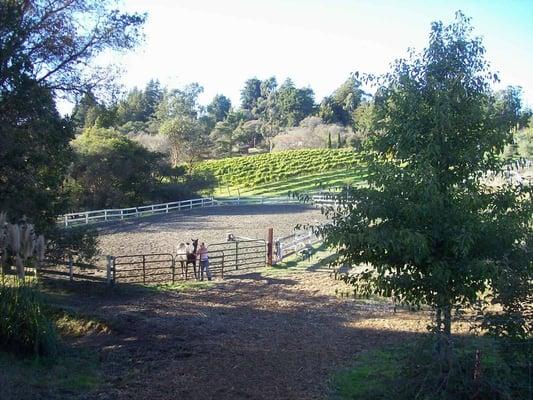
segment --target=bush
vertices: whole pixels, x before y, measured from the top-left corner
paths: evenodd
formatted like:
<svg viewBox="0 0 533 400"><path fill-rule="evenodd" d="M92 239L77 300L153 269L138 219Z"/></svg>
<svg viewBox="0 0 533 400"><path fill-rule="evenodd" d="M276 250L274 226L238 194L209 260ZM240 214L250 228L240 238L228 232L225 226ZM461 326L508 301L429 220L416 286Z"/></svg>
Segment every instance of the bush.
<svg viewBox="0 0 533 400"><path fill-rule="evenodd" d="M47 234L50 239L47 251L48 258L52 260L60 260L72 254L75 262L90 264L96 260L100 253L98 238L98 232L94 227L88 226L77 226L67 228L55 227L52 231Z"/></svg>
<svg viewBox="0 0 533 400"><path fill-rule="evenodd" d="M48 319L43 310L44 306L42 300L37 292L30 286L26 284L15 284L10 286L3 283L0 287L0 348L16 354L53 355L57 352L58 342L58 336L52 322Z"/></svg>

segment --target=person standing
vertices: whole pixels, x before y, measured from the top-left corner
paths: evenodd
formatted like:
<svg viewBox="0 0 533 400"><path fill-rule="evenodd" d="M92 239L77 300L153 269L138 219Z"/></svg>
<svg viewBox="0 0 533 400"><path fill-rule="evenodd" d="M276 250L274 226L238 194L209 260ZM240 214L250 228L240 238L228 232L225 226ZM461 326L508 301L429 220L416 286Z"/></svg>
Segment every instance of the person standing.
<svg viewBox="0 0 533 400"><path fill-rule="evenodd" d="M198 248L197 254L199 259L200 269L200 280L203 281L204 275L204 270L209 281L211 281L212 278L211 273L209 269L209 264L208 249L204 242L202 242L199 249Z"/></svg>

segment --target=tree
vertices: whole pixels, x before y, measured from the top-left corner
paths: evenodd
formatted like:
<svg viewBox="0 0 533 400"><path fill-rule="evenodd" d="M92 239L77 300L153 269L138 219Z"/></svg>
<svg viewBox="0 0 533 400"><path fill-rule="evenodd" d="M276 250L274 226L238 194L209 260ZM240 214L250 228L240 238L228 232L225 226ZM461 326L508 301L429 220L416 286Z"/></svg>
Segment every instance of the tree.
<svg viewBox="0 0 533 400"><path fill-rule="evenodd" d="M352 118L355 135L351 140L350 144L355 150L360 150L371 135L380 134L377 131L373 102L369 101L363 101L354 111L352 114Z"/></svg>
<svg viewBox="0 0 533 400"><path fill-rule="evenodd" d="M287 79L279 88L277 91L276 96L277 107L279 111L280 125L284 127L291 127L296 126L306 117L312 114L315 108L313 91L309 88L296 88L291 80Z"/></svg>
<svg viewBox="0 0 533 400"><path fill-rule="evenodd" d="M162 100L159 104L155 113L156 119L161 123L168 119L171 119L177 117L183 117L196 119L202 110L200 105L198 102L198 97L203 91L203 87L197 83L191 83L180 89L174 89L164 94Z"/></svg>
<svg viewBox="0 0 533 400"><path fill-rule="evenodd" d="M142 132L148 130L148 126L150 121L154 116L156 109L163 99L165 92L161 89L159 81L151 79L147 84L144 90L141 90L136 87L129 91L124 99L118 102L116 114L116 125L127 125L131 127L141 128ZM121 130L126 130L125 127ZM136 123L143 123L141 124L134 124Z"/></svg>
<svg viewBox="0 0 533 400"><path fill-rule="evenodd" d="M241 91L241 107L246 110L253 111L257 107L257 103L262 94L261 91L261 80L254 77L245 81L244 87Z"/></svg>
<svg viewBox="0 0 533 400"><path fill-rule="evenodd" d="M163 122L159 129L159 133L168 137L170 145L170 156L171 164L175 166L182 162L187 163L190 169L194 162L204 157L208 152L207 134L205 127L197 120L193 118L185 116L177 116Z"/></svg>
<svg viewBox="0 0 533 400"><path fill-rule="evenodd" d="M73 206L77 209L99 209L113 207L127 207L138 204L142 204L153 197L158 181L159 169L163 166L162 154L151 152L112 128L91 127L85 130L73 143L77 155L68 181L68 188L70 192Z"/></svg>
<svg viewBox="0 0 533 400"><path fill-rule="evenodd" d="M352 75L330 96L326 97L322 102L319 109L319 116L327 123L338 123L347 126L353 124L352 114L362 101L365 95L364 91L360 88L361 83L357 75Z"/></svg>
<svg viewBox="0 0 533 400"><path fill-rule="evenodd" d="M41 229L52 223L54 218L66 208L65 197L62 192L62 184L73 153L68 144L73 136L72 125L60 116L55 107L54 100L56 96L74 93L87 93L98 88L109 75L93 67L87 68L93 58L104 51L129 49L136 45L144 18L136 14L122 14L110 8L111 1L83 0L41 1L32 0L11 0L2 2L0 10L0 205L12 219L18 219L25 214Z"/></svg>
<svg viewBox="0 0 533 400"><path fill-rule="evenodd" d="M237 145L237 135L236 130L241 124L251 118L251 112L244 110L236 110L234 111L230 111L224 120L217 123L210 135L210 139L213 144L213 149L216 156L226 157L232 155L234 147Z"/></svg>
<svg viewBox="0 0 533 400"><path fill-rule="evenodd" d="M82 97L76 102L71 114L71 119L75 127L81 130L82 129L87 126L93 126L95 122L96 118L96 113L93 111L98 109L100 105L99 105L98 101L92 92L88 92L84 93Z"/></svg>
<svg viewBox="0 0 533 400"><path fill-rule="evenodd" d="M16 91L0 94L0 210L6 210L12 220L19 220L23 215L29 216L41 232L48 224L53 224L55 217L65 209L65 198L61 196L63 180L73 156L68 142L73 136L73 131L67 120L63 119L58 113L50 90L29 79L24 79L24 83L19 82Z"/></svg>
<svg viewBox="0 0 533 400"><path fill-rule="evenodd" d="M443 383L449 365L452 328L452 311L473 305L479 300L479 295L490 290L500 294L500 281L510 274L517 276L527 285L531 281L532 215L531 186L512 186L490 187L484 182L488 171L497 171L502 167L501 150L511 138L510 131L513 121L506 119L491 90L491 82L495 78L483 57L485 51L479 38L472 38L469 19L457 12L455 23L445 26L440 22L433 23L428 46L421 54L411 53L409 58L395 62L393 71L379 78L374 108L381 134L372 138L367 160L369 171L367 188L346 188L338 197L341 207L328 210L333 222L320 229L329 245L336 247L340 255L337 264L357 265L363 263L370 266L361 272L345 277L359 293L393 296L400 301L410 304L429 304L435 309L435 332L438 338L438 359L442 361Z"/></svg>
<svg viewBox="0 0 533 400"><path fill-rule="evenodd" d="M213 99L211 103L207 106L206 110L208 114L214 121L216 123L224 120L230 111L231 107L231 103L230 99L223 95L217 94Z"/></svg>
<svg viewBox="0 0 533 400"><path fill-rule="evenodd" d="M86 0L64 0L54 1L22 0L3 1L0 13L0 46L2 50L2 57L0 65L0 90L4 91L16 88L22 76L33 79L38 85L42 84L54 91L71 91L83 93L90 88L96 87L107 75L94 66L87 68L93 58L104 51L110 49L126 50L135 47L140 37L139 30L146 17L136 14L123 14L109 7L116 1Z"/></svg>

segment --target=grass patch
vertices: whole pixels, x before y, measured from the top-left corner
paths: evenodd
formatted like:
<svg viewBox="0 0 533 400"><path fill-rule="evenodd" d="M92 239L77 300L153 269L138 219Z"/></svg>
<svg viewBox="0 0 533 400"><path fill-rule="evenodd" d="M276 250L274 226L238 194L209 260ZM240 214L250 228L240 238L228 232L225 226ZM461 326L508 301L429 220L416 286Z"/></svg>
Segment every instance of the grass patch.
<svg viewBox="0 0 533 400"><path fill-rule="evenodd" d="M54 313L53 315L53 319L57 329L62 336L75 337L80 337L92 334L109 333L110 329L108 325L103 322L96 319L96 318L80 315L76 313L66 312L62 310Z"/></svg>
<svg viewBox="0 0 533 400"><path fill-rule="evenodd" d="M311 260L303 260L301 256L297 252L287 257L282 261L264 270L263 275L267 276L272 275L278 275L281 273L285 273L289 272L300 273L305 271L322 269L328 267L332 257L334 256L334 253L330 250L322 243L317 243L312 246L314 251Z"/></svg>
<svg viewBox="0 0 533 400"><path fill-rule="evenodd" d="M172 283L168 284L148 285L144 286L149 290L159 292L172 291L179 292L183 292L201 290L210 288L214 286L216 282L210 281L181 281L173 284Z"/></svg>
<svg viewBox="0 0 533 400"><path fill-rule="evenodd" d="M441 365L435 362L433 356L435 347L432 338L427 338L406 344L365 352L360 355L351 369L340 372L333 378L333 390L337 399L395 399L399 400L416 399L462 400L479 399L530 399L533 394L531 371L532 342L509 342L489 337L462 337L455 340L451 366L449 374L442 375ZM474 380L476 350L480 355L480 372L478 380Z"/></svg>
<svg viewBox="0 0 533 400"><path fill-rule="evenodd" d="M66 350L54 358L20 358L8 353L0 352L0 392L0 399L27 399L74 398L81 394L85 395L96 388L100 382L99 363L96 355L88 351L78 350Z"/></svg>

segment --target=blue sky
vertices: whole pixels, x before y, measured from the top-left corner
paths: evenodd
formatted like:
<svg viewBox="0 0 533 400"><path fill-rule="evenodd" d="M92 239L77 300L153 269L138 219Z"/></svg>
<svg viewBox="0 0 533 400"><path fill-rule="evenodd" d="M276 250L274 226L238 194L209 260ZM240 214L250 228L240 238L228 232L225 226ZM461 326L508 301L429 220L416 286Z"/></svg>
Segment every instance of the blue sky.
<svg viewBox="0 0 533 400"><path fill-rule="evenodd" d="M389 71L389 65L394 59L404 56L408 47L421 49L426 45L431 22L437 20L451 22L456 10L461 10L472 19L475 34L483 37L488 59L499 74L503 85L522 85L525 102L533 107L533 0L465 0L459 1L377 0L152 0L123 0L123 7L128 10L148 13L145 43L133 52L113 58L126 68L121 80L127 88L135 86L143 87L150 78L157 78L165 85L176 87L192 82L199 82L206 89L200 100L205 104L218 92L231 98L234 104L239 104L239 92L245 80L254 76L263 79L275 74L279 83L289 76L298 86L310 86L315 92L317 102L329 94L354 71L381 73Z"/></svg>

